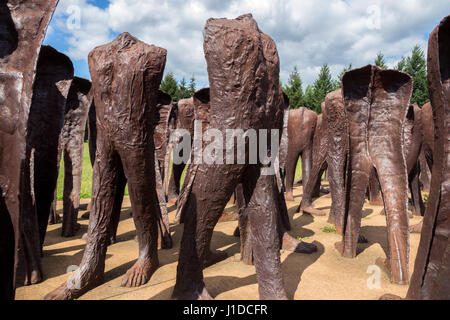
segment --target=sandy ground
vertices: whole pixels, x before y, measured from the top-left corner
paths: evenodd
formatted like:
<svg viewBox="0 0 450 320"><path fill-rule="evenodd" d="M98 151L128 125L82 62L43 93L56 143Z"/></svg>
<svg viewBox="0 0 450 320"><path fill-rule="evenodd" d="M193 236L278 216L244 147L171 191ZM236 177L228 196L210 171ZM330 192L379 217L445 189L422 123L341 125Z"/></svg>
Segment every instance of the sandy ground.
<svg viewBox="0 0 450 320"><path fill-rule="evenodd" d="M323 227L329 225L326 217L316 217L294 213L301 199L302 188L297 186L294 193L295 202L287 202L292 226L291 234L296 237L302 237L307 242L314 242L318 247L318 252L310 255L281 251L282 266L286 290L289 298L302 300L317 299L345 299L358 300L377 299L385 293L392 293L404 297L408 287L391 284L386 273L374 267L377 257L386 257L387 238L385 217L380 214L384 208L364 204L361 233L368 238L369 244L359 244L359 254L356 259L344 259L334 248L334 244L342 238L336 234L323 232ZM118 234L118 242L108 248L105 272L105 283L84 295L79 299L130 299L134 300L157 299L170 299L175 281L179 246L183 229L182 225L171 225L174 249L159 251L160 267L146 285L138 288L124 288L120 286L122 277L137 259L138 245L136 241L129 199L125 198ZM211 295L217 299L258 300L258 289L254 266L247 266L240 261L239 246L239 238L234 237L233 233L237 225L236 221L218 223L211 242L214 249L223 250L229 254L227 259L204 270L205 283ZM40 299L65 281L80 262L84 251L85 243L81 238L87 230L88 221L80 219L81 229L75 238L61 238L61 224L49 226L44 247L43 268L45 280L40 284L17 288L16 300ZM412 273L420 235L411 234L410 273ZM314 204L328 213L331 205L331 198L325 196L317 199ZM170 205L170 218L173 222L176 207ZM415 217L410 220L411 225L418 223L421 218ZM376 281L371 281L371 277L376 277L380 274L379 289ZM233 206L229 203L228 210L233 210ZM89 200L83 200L82 204L87 204ZM62 208L62 203L58 203L58 209Z"/></svg>

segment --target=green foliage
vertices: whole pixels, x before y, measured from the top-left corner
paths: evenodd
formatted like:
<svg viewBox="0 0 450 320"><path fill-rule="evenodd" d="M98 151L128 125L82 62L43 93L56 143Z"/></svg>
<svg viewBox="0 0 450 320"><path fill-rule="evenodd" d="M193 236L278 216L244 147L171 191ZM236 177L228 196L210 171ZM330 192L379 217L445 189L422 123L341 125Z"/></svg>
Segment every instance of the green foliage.
<svg viewBox="0 0 450 320"><path fill-rule="evenodd" d="M341 88L342 86L342 80L345 73L353 69L352 64L349 64L349 66L344 68L339 75L337 80L334 81L334 90L337 90Z"/></svg>
<svg viewBox="0 0 450 320"><path fill-rule="evenodd" d="M193 96L196 90L196 85L194 76L191 77L189 84L187 84L186 79L182 78L180 82L178 83L173 73L169 71L165 76L161 83L160 90L170 95L174 101L178 101L182 99L189 98Z"/></svg>
<svg viewBox="0 0 450 320"><path fill-rule="evenodd" d="M193 74L192 77L191 76L188 88L188 93L190 97L194 95L196 91L196 87L195 78Z"/></svg>
<svg viewBox="0 0 450 320"><path fill-rule="evenodd" d="M375 60L375 65L382 68L387 68L387 66L386 64L384 55L381 53L383 52L379 52L377 55L377 56Z"/></svg>
<svg viewBox="0 0 450 320"><path fill-rule="evenodd" d="M290 108L293 109L297 109L302 106L303 95L302 82L301 78L296 66L295 66L289 77L288 84L282 88L284 91L289 98L290 102Z"/></svg>
<svg viewBox="0 0 450 320"><path fill-rule="evenodd" d="M161 83L160 90L170 95L174 101L178 101L178 91L179 91L177 82L172 72L168 72L165 76Z"/></svg>
<svg viewBox="0 0 450 320"><path fill-rule="evenodd" d="M427 64L425 55L424 51L417 44L413 49L410 57L406 58L406 63L404 71L408 73L413 77L414 81L414 87L413 94L411 99L411 103L416 103L420 106L422 106L428 102L429 102L429 97L427 85Z"/></svg>
<svg viewBox="0 0 450 320"><path fill-rule="evenodd" d="M402 58L398 63L395 69L400 71L404 71L406 67L406 62L407 62L405 57L402 57Z"/></svg>
<svg viewBox="0 0 450 320"><path fill-rule="evenodd" d="M321 228L321 231L325 233L336 233L336 229L334 225L325 225L325 226Z"/></svg>
<svg viewBox="0 0 450 320"><path fill-rule="evenodd" d="M321 68L319 75L313 86L310 90L310 92L305 92L305 102L305 106L319 114L321 113L321 105L325 100L326 95L331 92L335 89L334 82L333 82L330 70L327 64L324 64ZM309 98L306 98L307 93Z"/></svg>

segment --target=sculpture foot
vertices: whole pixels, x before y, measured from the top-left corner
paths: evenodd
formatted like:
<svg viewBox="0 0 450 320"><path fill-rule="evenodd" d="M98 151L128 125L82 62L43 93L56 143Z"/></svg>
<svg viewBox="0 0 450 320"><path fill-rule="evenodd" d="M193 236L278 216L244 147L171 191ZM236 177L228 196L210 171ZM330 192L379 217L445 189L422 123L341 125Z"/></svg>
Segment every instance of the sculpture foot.
<svg viewBox="0 0 450 320"><path fill-rule="evenodd" d="M103 284L103 276L95 277L95 272L87 273L93 276L89 279L85 279L81 278L78 283L71 281L71 278L70 278L60 286L56 289L44 296L43 300L72 300L78 298L90 290L102 284ZM68 284L70 281L70 290Z"/></svg>
<svg viewBox="0 0 450 320"><path fill-rule="evenodd" d="M134 264L134 266L129 269L123 279L121 285L123 287L138 287L147 283L150 279L153 274L157 269L159 265L157 258L153 263L149 258L145 259L139 260Z"/></svg>
<svg viewBox="0 0 450 320"><path fill-rule="evenodd" d="M294 201L294 197L292 192L287 192L285 197L286 201Z"/></svg>
<svg viewBox="0 0 450 320"><path fill-rule="evenodd" d="M423 219L421 222L417 224L410 227L410 233L416 233L420 234L422 231L423 223Z"/></svg>
<svg viewBox="0 0 450 320"><path fill-rule="evenodd" d="M75 236L78 231L80 230L81 226L80 224L76 223L75 224L69 227L70 228L65 228L62 233L62 237L66 237L66 238Z"/></svg>
<svg viewBox="0 0 450 320"><path fill-rule="evenodd" d="M298 253L310 254L316 252L318 247L314 244L307 243L296 239L291 236L286 232L285 232L283 236L282 243L282 249L293 252Z"/></svg>
<svg viewBox="0 0 450 320"><path fill-rule="evenodd" d="M337 242L336 242L334 246L335 246L336 250L342 255L342 257L346 258L351 259L355 258L355 256L351 254L346 253L344 250L343 242L341 241Z"/></svg>
<svg viewBox="0 0 450 320"><path fill-rule="evenodd" d="M315 208L311 206L307 206L309 207L305 207L301 208L301 212L302 211L305 213L310 214L314 216L326 216L326 213L321 210Z"/></svg>
<svg viewBox="0 0 450 320"><path fill-rule="evenodd" d="M408 283L409 282L401 279L400 279L397 280L393 277L390 266L389 259L380 257L376 259L376 263L375 264L382 270L388 274L390 278L392 283L399 285L407 285Z"/></svg>
<svg viewBox="0 0 450 320"><path fill-rule="evenodd" d="M329 190L322 188L320 189L320 193L321 193L325 195L329 195L331 198L331 194Z"/></svg>
<svg viewBox="0 0 450 320"><path fill-rule="evenodd" d="M62 220L60 215L58 214L54 215L51 215L48 222L49 225L53 225L61 222L61 220Z"/></svg>
<svg viewBox="0 0 450 320"><path fill-rule="evenodd" d="M40 270L32 270L30 276L26 275L25 276L24 282L24 286L28 286L36 284L42 282L43 278L42 273Z"/></svg>
<svg viewBox="0 0 450 320"><path fill-rule="evenodd" d="M204 285L202 290L197 290L193 292L182 292L184 293L174 291L171 297L175 300L214 300L210 295Z"/></svg>
<svg viewBox="0 0 450 320"><path fill-rule="evenodd" d="M222 251L215 250L213 251L209 251L209 253L206 258L203 264L203 268L206 268L219 262L224 260L228 258L228 254L226 252Z"/></svg>

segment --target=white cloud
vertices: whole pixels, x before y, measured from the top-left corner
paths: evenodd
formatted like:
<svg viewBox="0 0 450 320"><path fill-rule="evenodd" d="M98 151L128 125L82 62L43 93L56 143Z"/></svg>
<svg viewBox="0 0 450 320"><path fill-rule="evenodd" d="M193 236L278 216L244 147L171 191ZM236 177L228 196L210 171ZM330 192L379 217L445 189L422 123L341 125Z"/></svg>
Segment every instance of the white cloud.
<svg viewBox="0 0 450 320"><path fill-rule="evenodd" d="M104 9L94 6L95 1L79 0L61 0L55 16L55 26L67 34L69 47L66 53L73 59L85 59L90 50L96 46L112 40L113 34L127 31L144 41L166 48L169 52L166 70L174 72L177 77L189 77L194 74L198 82L207 83L206 65L203 53L203 39L202 32L206 20L211 17L222 17L233 18L245 13L252 13L262 30L276 41L281 61L281 80L286 81L291 70L297 65L305 83L311 83L315 78L321 65L327 62L336 76L344 66L352 63L355 68L372 62L379 50L385 54L389 65L394 66L401 56L408 55L414 45L419 44L422 48L426 49L428 35L432 29L446 14L450 13L450 2L446 0L425 1L421 0L392 1L388 0L361 1L355 0L313 0L309 1L289 0L274 1L268 0L250 0L238 1L208 0L204 1L194 0L111 0L109 6ZM67 29L67 10L72 4L82 8L80 29L72 30Z"/></svg>

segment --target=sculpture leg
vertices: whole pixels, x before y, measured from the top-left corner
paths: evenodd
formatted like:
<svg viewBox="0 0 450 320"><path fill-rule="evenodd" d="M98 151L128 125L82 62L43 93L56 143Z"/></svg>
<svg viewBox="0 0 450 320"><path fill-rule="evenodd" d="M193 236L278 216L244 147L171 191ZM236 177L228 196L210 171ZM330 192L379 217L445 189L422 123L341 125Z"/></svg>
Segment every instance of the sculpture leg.
<svg viewBox="0 0 450 320"><path fill-rule="evenodd" d="M252 185L253 193L247 208L252 236L253 255L259 287L260 300L274 300L287 299L286 293L284 289L279 250L280 246L277 224L278 214L279 209L277 203L278 192L274 176L260 176L251 166L248 171L249 176L244 183ZM251 180L256 179L256 183Z"/></svg>
<svg viewBox="0 0 450 320"><path fill-rule="evenodd" d="M63 212L62 235L64 237L71 237L75 235L81 226L77 222L79 208L80 198L81 182L82 166L83 150L77 146L70 144L63 149L64 156L64 180L63 203Z"/></svg>
<svg viewBox="0 0 450 320"><path fill-rule="evenodd" d="M131 287L136 287L147 283L154 272L158 268L159 264L157 249L158 235L157 226L158 206L155 173L155 165L154 152L149 152L148 149L152 149L150 145L148 146L130 149L126 147L119 151L125 174L127 178L130 198L133 210L133 219L135 224L139 246L139 256L137 261L127 272L122 281L122 286Z"/></svg>
<svg viewBox="0 0 450 320"><path fill-rule="evenodd" d="M105 262L108 239L108 227L110 223L116 197L118 193L118 182L121 172L120 158L116 151L112 147L111 143L106 140L99 130L97 149L97 158L94 164L93 178L92 207L90 218L87 238L88 240L80 266L70 278L58 288L46 295L43 299L54 300L61 300L76 299L88 291L103 283Z"/></svg>
<svg viewBox="0 0 450 320"><path fill-rule="evenodd" d="M370 171L372 167L370 160L366 154L365 148L366 146L364 137L359 137L358 141L354 141L351 164L348 175L348 210L346 220L344 226L345 230L340 230L338 225L336 228L337 234L343 234L343 242L336 244L336 248L341 252L344 257L351 258L355 258L357 253L357 247L359 236L362 214L362 210L365 199L365 194L369 179Z"/></svg>
<svg viewBox="0 0 450 320"><path fill-rule="evenodd" d="M344 226L346 202L345 185L346 157L344 154L346 150L338 150L339 154L334 153L333 150L331 155L329 155L327 159L328 167L327 173L328 171L329 180L332 202L332 207L330 211L328 222L335 224L336 230L342 231Z"/></svg>
<svg viewBox="0 0 450 320"><path fill-rule="evenodd" d="M380 206L384 205L383 200L381 193L381 189L376 170L374 167L371 171L369 179L369 203L372 205L376 205Z"/></svg>
<svg viewBox="0 0 450 320"><path fill-rule="evenodd" d="M375 161L383 195L385 206L387 224L389 251L387 266L391 274L391 281L397 284L407 284L409 280L408 266L409 260L409 217L407 211L407 205L408 197L406 188L407 184L405 171L405 167L400 164L400 159L396 159L392 156L395 152L389 152L384 156L378 152ZM377 143L378 147L382 144Z"/></svg>
<svg viewBox="0 0 450 320"><path fill-rule="evenodd" d="M211 299L205 287L202 270L205 259L209 253L210 243L214 228L235 188L245 167L241 165L226 165L212 166L200 165L185 206L186 213L183 219L184 223L184 229L181 243L179 261L177 269L177 280L172 296L177 299Z"/></svg>
<svg viewBox="0 0 450 320"><path fill-rule="evenodd" d="M309 174L307 182L303 181L304 186L302 200L300 205L298 211L302 211L314 215L321 216L325 216L324 212L313 207L312 204L314 190L317 186L317 182L321 180L321 175L326 167L326 149L325 152L317 152L317 159L315 159Z"/></svg>
<svg viewBox="0 0 450 320"><path fill-rule="evenodd" d="M288 151L286 165L286 181L285 185L286 189L286 200L289 201L294 201L293 192L293 182L295 177L295 173L298 161L300 155L300 151L296 150L292 150L288 148ZM304 170L302 174L303 184L305 184L305 177L309 172L309 170L307 174ZM304 159L302 159L302 167L303 169L305 165L304 163Z"/></svg>
<svg viewBox="0 0 450 320"><path fill-rule="evenodd" d="M177 199L179 194L181 181L181 177L185 167L185 164L181 164L179 165L173 164L172 168L172 172L169 179L169 184L168 188L169 192L168 198L168 202L175 203Z"/></svg>
<svg viewBox="0 0 450 320"><path fill-rule="evenodd" d="M412 203L414 208L414 214L418 216L423 216L425 212L425 208L422 197L420 187L419 175L420 173L419 164L416 164L409 174L409 187L410 187Z"/></svg>
<svg viewBox="0 0 450 320"><path fill-rule="evenodd" d="M127 184L127 180L123 171L122 166L120 162L120 170L118 170L117 186L117 190L116 195L114 199L113 212L112 210L111 221L108 231L109 234L108 239L109 244L113 244L117 242L117 231L120 220L120 217L122 206L125 190Z"/></svg>

